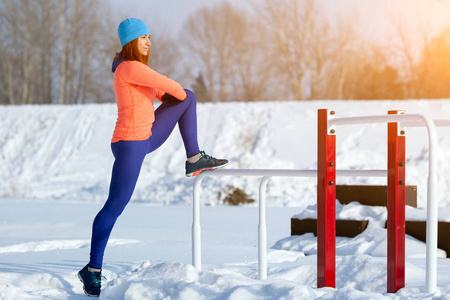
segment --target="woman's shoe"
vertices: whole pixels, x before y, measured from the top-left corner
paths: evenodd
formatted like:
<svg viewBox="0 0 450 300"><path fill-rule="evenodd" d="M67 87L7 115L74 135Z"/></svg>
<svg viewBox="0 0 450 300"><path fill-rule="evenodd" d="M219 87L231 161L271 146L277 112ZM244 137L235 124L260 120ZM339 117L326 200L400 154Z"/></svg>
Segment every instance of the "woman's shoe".
<svg viewBox="0 0 450 300"><path fill-rule="evenodd" d="M189 177L197 176L198 175L205 171L218 169L224 167L229 164L228 160L224 159L217 159L213 157L208 155L203 151L200 152L201 156L200 159L195 163L191 163L187 161L186 162L186 176Z"/></svg>
<svg viewBox="0 0 450 300"><path fill-rule="evenodd" d="M80 280L83 284L83 289L86 295L92 297L99 297L101 288L101 270L100 272L90 271L89 269L89 265L86 265L83 269L78 272L78 276Z"/></svg>

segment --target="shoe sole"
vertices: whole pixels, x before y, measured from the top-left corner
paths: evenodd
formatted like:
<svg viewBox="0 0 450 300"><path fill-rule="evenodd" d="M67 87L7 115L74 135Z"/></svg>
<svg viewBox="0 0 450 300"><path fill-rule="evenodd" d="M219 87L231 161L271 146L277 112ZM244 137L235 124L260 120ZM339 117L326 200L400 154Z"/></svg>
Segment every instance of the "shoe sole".
<svg viewBox="0 0 450 300"><path fill-rule="evenodd" d="M208 171L212 171L217 169L222 168L228 165L228 163L222 165L214 167L204 168L188 174L186 174L186 177L194 177L204 172Z"/></svg>
<svg viewBox="0 0 450 300"><path fill-rule="evenodd" d="M79 279L82 283L83 285L83 290L85 294L89 297L99 297L99 295L94 295L87 293L84 286L84 282L80 274L79 273L77 274Z"/></svg>

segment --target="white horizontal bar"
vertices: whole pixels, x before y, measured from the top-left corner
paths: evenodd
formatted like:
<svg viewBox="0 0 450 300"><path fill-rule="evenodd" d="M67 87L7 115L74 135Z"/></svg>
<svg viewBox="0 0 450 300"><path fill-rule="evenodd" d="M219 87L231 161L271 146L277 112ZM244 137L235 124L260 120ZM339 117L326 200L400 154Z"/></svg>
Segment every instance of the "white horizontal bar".
<svg viewBox="0 0 450 300"><path fill-rule="evenodd" d="M317 170L297 170L275 169L219 169L219 170L204 172L197 176L199 181L202 177L213 176L265 176L274 177L278 176L297 177L317 177ZM336 176L358 177L387 177L387 170L337 170L336 172Z"/></svg>
<svg viewBox="0 0 450 300"><path fill-rule="evenodd" d="M433 122L434 122L436 127L450 127L450 119L434 119Z"/></svg>
<svg viewBox="0 0 450 300"><path fill-rule="evenodd" d="M418 121L412 122L413 121L409 121L407 122L401 122L401 125L405 127L426 127L426 124L422 121L423 122ZM442 119L434 119L433 121L436 127L450 127L450 120Z"/></svg>
<svg viewBox="0 0 450 300"><path fill-rule="evenodd" d="M318 171L314 170L297 170L275 169L218 169L220 170L208 171L200 174L196 177L219 176L282 176L303 177L316 177Z"/></svg>
<svg viewBox="0 0 450 300"><path fill-rule="evenodd" d="M402 126L407 127L426 127L426 123L422 115L414 114L394 114L390 115L380 115L370 116L354 117L332 118L328 119L328 126L343 125L366 124L381 123L396 122L400 122ZM435 119L433 121L436 127L450 127L450 120L444 119Z"/></svg>
<svg viewBox="0 0 450 300"><path fill-rule="evenodd" d="M328 126L341 125L367 124L377 123L398 122L403 121L398 117L413 116L415 115L407 115L393 114L391 115L377 115L371 116L353 117L331 118L328 121ZM414 122L417 118L411 118Z"/></svg>
<svg viewBox="0 0 450 300"><path fill-rule="evenodd" d="M336 170L336 174L337 176L356 177L387 177L387 170Z"/></svg>

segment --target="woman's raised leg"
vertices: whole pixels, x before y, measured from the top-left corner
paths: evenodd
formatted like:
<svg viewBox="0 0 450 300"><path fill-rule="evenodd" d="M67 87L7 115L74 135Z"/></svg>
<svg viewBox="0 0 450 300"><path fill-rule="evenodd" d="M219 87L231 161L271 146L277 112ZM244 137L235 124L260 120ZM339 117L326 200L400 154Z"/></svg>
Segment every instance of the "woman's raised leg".
<svg viewBox="0 0 450 300"><path fill-rule="evenodd" d="M151 152L157 149L167 140L177 123L179 124L179 128L186 152L187 157L190 157L200 152L198 144L197 135L196 99L194 93L189 90L185 90L187 94L187 98L185 101L181 101L174 103L167 101L163 102L155 111L155 120L152 129L152 135L150 138L150 148L148 152Z"/></svg>

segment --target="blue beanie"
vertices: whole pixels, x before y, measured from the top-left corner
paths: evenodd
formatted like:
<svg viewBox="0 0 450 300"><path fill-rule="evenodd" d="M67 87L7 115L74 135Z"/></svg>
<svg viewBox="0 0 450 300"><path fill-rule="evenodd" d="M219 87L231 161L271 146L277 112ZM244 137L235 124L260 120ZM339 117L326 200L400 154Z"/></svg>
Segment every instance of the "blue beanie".
<svg viewBox="0 0 450 300"><path fill-rule="evenodd" d="M134 18L130 18L123 21L119 24L118 30L118 34L122 47L129 42L141 36L146 35L150 35L150 31L147 25L142 21L138 19Z"/></svg>

